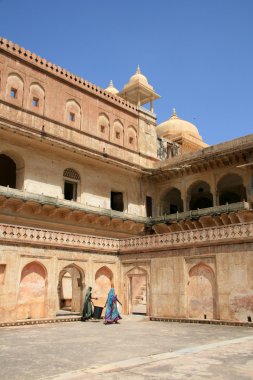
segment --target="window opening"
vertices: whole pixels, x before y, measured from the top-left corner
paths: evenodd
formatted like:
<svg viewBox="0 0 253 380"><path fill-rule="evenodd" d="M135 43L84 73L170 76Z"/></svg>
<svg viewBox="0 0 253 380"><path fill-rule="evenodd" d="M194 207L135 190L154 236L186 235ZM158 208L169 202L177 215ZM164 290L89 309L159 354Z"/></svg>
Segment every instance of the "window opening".
<svg viewBox="0 0 253 380"><path fill-rule="evenodd" d="M105 126L101 125L100 128L101 132L104 133L105 133Z"/></svg>
<svg viewBox="0 0 253 380"><path fill-rule="evenodd" d="M33 97L32 102L32 106L34 107L38 107L39 105L39 99L35 97Z"/></svg>
<svg viewBox="0 0 253 380"><path fill-rule="evenodd" d="M154 216L152 214L152 197L148 196L146 196L146 213L147 217L150 217Z"/></svg>
<svg viewBox="0 0 253 380"><path fill-rule="evenodd" d="M129 139L129 143L132 144L133 144L134 139L132 138L134 137L130 137Z"/></svg>
<svg viewBox="0 0 253 380"><path fill-rule="evenodd" d="M64 199L68 200L72 200L76 201L77 197L77 184L76 182L66 181L64 183Z"/></svg>
<svg viewBox="0 0 253 380"><path fill-rule="evenodd" d="M72 122L76 121L75 120L75 114L72 112L70 112L69 115L69 120Z"/></svg>
<svg viewBox="0 0 253 380"><path fill-rule="evenodd" d="M114 210L122 212L124 209L123 197L123 193L121 192L111 192L111 209Z"/></svg>
<svg viewBox="0 0 253 380"><path fill-rule="evenodd" d="M17 89L13 88L11 88L10 92L10 96L13 98L17 98Z"/></svg>
<svg viewBox="0 0 253 380"><path fill-rule="evenodd" d="M116 138L119 139L120 139L120 133L118 132L116 132Z"/></svg>

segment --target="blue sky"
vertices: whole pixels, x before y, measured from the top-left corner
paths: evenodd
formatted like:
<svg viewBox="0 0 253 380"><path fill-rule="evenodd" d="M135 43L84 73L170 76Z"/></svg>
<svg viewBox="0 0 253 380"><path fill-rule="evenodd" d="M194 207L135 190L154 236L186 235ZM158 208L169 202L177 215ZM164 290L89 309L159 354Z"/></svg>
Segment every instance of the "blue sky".
<svg viewBox="0 0 253 380"><path fill-rule="evenodd" d="M111 78L119 91L126 84L138 65L161 98L155 102L155 110L159 123L169 118L174 106L179 117L194 123L198 128L205 142L211 145L245 135L253 133L252 113L253 103L253 0L71 0L45 0L41 1L27 0L0 0L0 35L92 82L106 89Z"/></svg>

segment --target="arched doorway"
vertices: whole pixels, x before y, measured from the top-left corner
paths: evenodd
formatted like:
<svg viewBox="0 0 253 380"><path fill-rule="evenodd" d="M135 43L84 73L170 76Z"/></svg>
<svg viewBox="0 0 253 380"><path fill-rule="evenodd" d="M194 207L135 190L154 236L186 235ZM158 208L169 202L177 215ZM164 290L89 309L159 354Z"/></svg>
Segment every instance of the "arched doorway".
<svg viewBox="0 0 253 380"><path fill-rule="evenodd" d="M46 304L47 292L47 273L45 268L38 262L34 261L26 265L22 270L19 288L18 300L17 315L17 319L21 319L42 318L47 316Z"/></svg>
<svg viewBox="0 0 253 380"><path fill-rule="evenodd" d="M244 187L242 178L239 175L235 174L227 174L220 179L217 185L217 189L219 196L219 205L223 205L227 203L231 203L242 202L243 200L247 201L246 191L245 187Z"/></svg>
<svg viewBox="0 0 253 380"><path fill-rule="evenodd" d="M142 314L146 315L148 312L148 301L147 272L143 269L139 267L136 267L127 273L128 283L128 314Z"/></svg>
<svg viewBox="0 0 253 380"><path fill-rule="evenodd" d="M81 313L83 305L83 299L84 277L83 273L80 268L73 264L67 266L60 272L59 279L58 287L59 303L59 310L66 312L70 312Z"/></svg>
<svg viewBox="0 0 253 380"><path fill-rule="evenodd" d="M189 203L189 210L194 210L206 208L211 207L213 207L213 196L210 190L210 188L209 184L203 181L198 181L191 185L188 191Z"/></svg>
<svg viewBox="0 0 253 380"><path fill-rule="evenodd" d="M165 195L162 200L162 214L173 214L177 212L182 212L183 210L183 202L181 196L181 191L176 188L172 188L172 189L168 191Z"/></svg>
<svg viewBox="0 0 253 380"><path fill-rule="evenodd" d="M8 186L12 188L16 188L16 165L14 161L8 156L4 154L0 154L0 186Z"/></svg>
<svg viewBox="0 0 253 380"><path fill-rule="evenodd" d="M189 272L189 277L187 290L188 302L188 315L190 318L205 319L215 319L216 315L216 307L215 276L213 270L208 266L201 263L194 266Z"/></svg>
<svg viewBox="0 0 253 380"><path fill-rule="evenodd" d="M111 270L106 266L102 266L99 270L98 269L95 275L95 285L93 291L93 293L94 297L98 298L98 300L94 300L94 305L102 307L104 306L107 299L108 294L113 284L113 274Z"/></svg>

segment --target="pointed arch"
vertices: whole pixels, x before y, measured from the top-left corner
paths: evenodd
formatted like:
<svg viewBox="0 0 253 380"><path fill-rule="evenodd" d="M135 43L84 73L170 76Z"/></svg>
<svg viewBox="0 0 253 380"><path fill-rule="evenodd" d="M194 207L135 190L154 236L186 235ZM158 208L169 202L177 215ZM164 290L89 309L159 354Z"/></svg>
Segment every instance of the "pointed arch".
<svg viewBox="0 0 253 380"><path fill-rule="evenodd" d="M66 101L65 110L65 122L68 126L73 127L79 129L81 129L81 107L79 103L74 99L70 99Z"/></svg>
<svg viewBox="0 0 253 380"><path fill-rule="evenodd" d="M81 313L83 304L84 294L84 281L85 275L83 270L79 266L74 263L72 263L62 268L59 274L58 289L59 305L59 309L72 312L77 312Z"/></svg>
<svg viewBox="0 0 253 380"><path fill-rule="evenodd" d="M211 267L201 262L194 266L189 270L187 290L188 308L188 315L190 318L207 319L214 319L216 316L216 284L215 275Z"/></svg>
<svg viewBox="0 0 253 380"><path fill-rule="evenodd" d="M96 302L97 307L98 306L102 306L103 307L105 303L110 289L113 285L114 279L113 273L111 269L105 265L98 269L95 274L95 283L93 291L94 291L94 295L98 298L98 302Z"/></svg>
<svg viewBox="0 0 253 380"><path fill-rule="evenodd" d="M98 119L98 135L102 138L108 140L109 140L110 134L110 123L108 115L105 113L103 112L99 114Z"/></svg>

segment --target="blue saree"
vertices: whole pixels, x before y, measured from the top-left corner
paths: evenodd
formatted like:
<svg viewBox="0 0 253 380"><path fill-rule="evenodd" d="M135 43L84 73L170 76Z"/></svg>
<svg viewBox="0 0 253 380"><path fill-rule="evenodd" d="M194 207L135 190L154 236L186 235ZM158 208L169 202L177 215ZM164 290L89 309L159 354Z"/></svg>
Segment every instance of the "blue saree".
<svg viewBox="0 0 253 380"><path fill-rule="evenodd" d="M108 295L107 299L106 304L107 305L104 319L104 323L106 324L113 323L117 323L118 319L122 319L118 311L117 306L117 302L119 302L115 293L114 288L111 288Z"/></svg>

